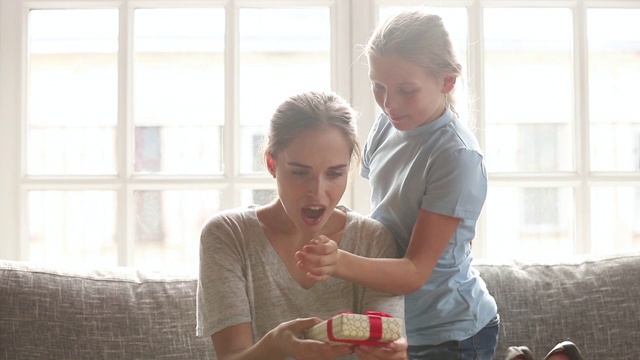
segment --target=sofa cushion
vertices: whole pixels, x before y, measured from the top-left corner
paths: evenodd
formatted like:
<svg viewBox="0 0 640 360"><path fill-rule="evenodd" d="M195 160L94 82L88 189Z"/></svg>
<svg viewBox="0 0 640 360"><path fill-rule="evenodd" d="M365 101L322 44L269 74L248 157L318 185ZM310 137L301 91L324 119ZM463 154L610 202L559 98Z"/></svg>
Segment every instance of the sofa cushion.
<svg viewBox="0 0 640 360"><path fill-rule="evenodd" d="M532 349L538 358L542 358L556 343L567 339L576 343L587 359L640 359L640 346L637 341L640 330L640 253L600 257L586 257L574 258L563 263L515 263L503 264L480 262L475 264L497 302L501 321L501 331L497 359L502 359L508 346L525 345Z"/></svg>
<svg viewBox="0 0 640 360"><path fill-rule="evenodd" d="M128 268L120 268L104 270L65 270L22 262L0 260L0 358L11 359L202 359L214 357L210 339L195 337L195 304L196 276L164 274L138 271Z"/></svg>

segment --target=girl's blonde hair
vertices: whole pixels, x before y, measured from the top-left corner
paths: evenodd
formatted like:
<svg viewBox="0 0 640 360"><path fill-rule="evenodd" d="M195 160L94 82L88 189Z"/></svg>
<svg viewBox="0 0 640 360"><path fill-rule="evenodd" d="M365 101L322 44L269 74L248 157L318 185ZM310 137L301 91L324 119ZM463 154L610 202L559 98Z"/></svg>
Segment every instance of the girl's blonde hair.
<svg viewBox="0 0 640 360"><path fill-rule="evenodd" d="M394 15L389 18L377 27L366 45L364 50L367 57L374 55L396 55L420 66L435 76L453 75L459 78L462 74L462 68L457 59L450 36L443 23L442 19L438 15L430 14L420 10L408 10ZM459 116L455 106L455 99L452 92L445 94L445 105Z"/></svg>

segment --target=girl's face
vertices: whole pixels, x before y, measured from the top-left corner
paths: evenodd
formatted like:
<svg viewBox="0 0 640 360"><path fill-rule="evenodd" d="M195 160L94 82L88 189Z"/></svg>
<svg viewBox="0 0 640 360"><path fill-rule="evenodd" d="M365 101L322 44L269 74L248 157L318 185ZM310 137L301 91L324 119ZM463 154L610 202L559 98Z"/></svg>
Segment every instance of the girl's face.
<svg viewBox="0 0 640 360"><path fill-rule="evenodd" d="M351 155L350 148L344 136L338 129L330 127L305 131L297 135L290 145L278 153L274 159L274 170L270 173L276 177L279 198L290 219L297 228L307 233L318 233L329 218L345 191L347 185L349 166Z"/></svg>
<svg viewBox="0 0 640 360"><path fill-rule="evenodd" d="M444 76L436 77L432 75L423 68L396 55L369 55L369 77L372 83L372 91L377 103L390 120L393 126L400 131L410 130L439 118L445 110L445 102L444 95L452 90L456 80L455 76Z"/></svg>

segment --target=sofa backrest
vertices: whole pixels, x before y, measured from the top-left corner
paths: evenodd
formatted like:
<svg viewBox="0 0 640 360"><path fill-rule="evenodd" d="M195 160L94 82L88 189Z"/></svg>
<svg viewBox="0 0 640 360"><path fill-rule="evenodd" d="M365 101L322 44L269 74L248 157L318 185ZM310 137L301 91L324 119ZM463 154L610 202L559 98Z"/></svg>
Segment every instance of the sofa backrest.
<svg viewBox="0 0 640 360"><path fill-rule="evenodd" d="M30 263L0 260L0 359L214 359L211 339L195 337L195 297L197 284L195 275L177 275L138 271L128 268L100 270L64 270L57 267L38 266ZM479 271L497 302L501 319L501 330L496 359L502 360L508 346L527 345L541 358L556 343L568 339L575 342L582 350L586 360L608 359L640 359L640 253L606 257L574 258L561 264L499 263L477 261L474 265Z"/></svg>
<svg viewBox="0 0 640 360"><path fill-rule="evenodd" d="M200 359L213 358L213 349L210 339L195 337L196 320L195 307L196 277L143 272L127 268L99 270L65 270L22 262L0 260L0 358L9 359Z"/></svg>
<svg viewBox="0 0 640 360"><path fill-rule="evenodd" d="M501 320L501 331L497 353L504 356L507 346L526 345L541 359L557 343L563 340L571 340L580 348L586 360L605 359L626 359L633 360L640 359L640 254L627 254L616 256L573 258L562 264L522 263L499 264L478 262L475 266L480 272L489 290L496 299Z"/></svg>

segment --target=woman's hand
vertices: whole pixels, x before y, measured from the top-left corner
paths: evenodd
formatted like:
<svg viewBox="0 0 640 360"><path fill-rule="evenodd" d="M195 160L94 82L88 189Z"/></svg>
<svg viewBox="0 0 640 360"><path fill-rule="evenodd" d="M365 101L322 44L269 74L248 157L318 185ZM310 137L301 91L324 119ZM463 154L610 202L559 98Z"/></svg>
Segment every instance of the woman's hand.
<svg viewBox="0 0 640 360"><path fill-rule="evenodd" d="M307 272L307 277L316 281L325 281L330 278L336 269L339 255L338 246L336 242L323 235L319 235L310 241L309 245L305 245L301 251L296 252L297 266Z"/></svg>
<svg viewBox="0 0 640 360"><path fill-rule="evenodd" d="M353 353L353 347L348 345L333 346L316 340L303 339L303 335L305 330L323 321L318 318L307 318L303 319L297 319L286 322L279 325L264 337L271 337L274 343L280 348L282 353L300 360L323 360L339 358Z"/></svg>
<svg viewBox="0 0 640 360"><path fill-rule="evenodd" d="M407 352L408 344L405 338L401 338L384 346L357 346L354 353L359 359L364 360L386 359L397 360L407 360Z"/></svg>

